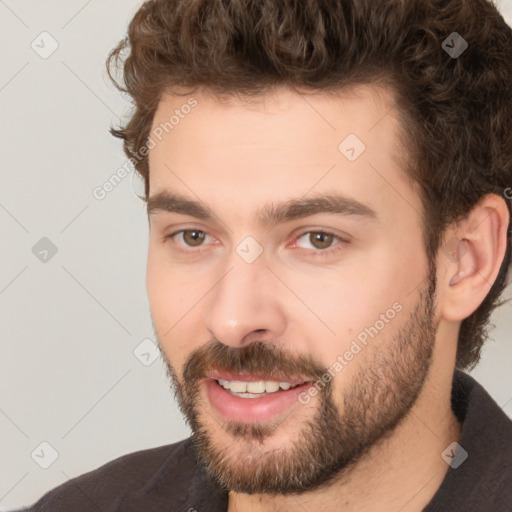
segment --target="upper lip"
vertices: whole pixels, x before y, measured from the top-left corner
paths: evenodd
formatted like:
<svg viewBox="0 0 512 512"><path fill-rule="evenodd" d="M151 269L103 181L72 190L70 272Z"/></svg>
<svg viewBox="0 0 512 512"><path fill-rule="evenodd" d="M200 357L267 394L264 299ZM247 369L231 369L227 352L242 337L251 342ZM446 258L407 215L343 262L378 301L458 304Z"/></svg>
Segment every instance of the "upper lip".
<svg viewBox="0 0 512 512"><path fill-rule="evenodd" d="M245 373L241 374L223 371L218 371L212 370L206 373L206 377L217 380L235 381L244 382L272 381L281 382L287 382L293 385L302 384L308 381L308 379L293 377L282 375L267 375L250 373Z"/></svg>

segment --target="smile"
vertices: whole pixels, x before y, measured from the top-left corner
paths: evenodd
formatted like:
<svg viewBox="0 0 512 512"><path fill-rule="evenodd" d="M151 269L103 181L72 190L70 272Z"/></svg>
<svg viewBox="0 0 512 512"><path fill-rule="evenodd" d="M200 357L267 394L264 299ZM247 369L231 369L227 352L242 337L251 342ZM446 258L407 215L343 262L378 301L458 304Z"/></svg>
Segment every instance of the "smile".
<svg viewBox="0 0 512 512"><path fill-rule="evenodd" d="M272 380L266 379L261 376L245 376L230 374L232 375L211 375L202 381L208 402L214 411L224 419L229 421L247 423L263 423L285 413L289 414L294 407L303 407L298 398L300 393L313 384L311 381L299 380L287 380L284 376L278 380Z"/></svg>
<svg viewBox="0 0 512 512"><path fill-rule="evenodd" d="M247 382L241 381L231 381L220 379L216 381L225 389L229 390L232 395L243 398L257 398L282 390L286 391L300 385L301 384L293 384L289 382L277 381L262 381L264 380Z"/></svg>

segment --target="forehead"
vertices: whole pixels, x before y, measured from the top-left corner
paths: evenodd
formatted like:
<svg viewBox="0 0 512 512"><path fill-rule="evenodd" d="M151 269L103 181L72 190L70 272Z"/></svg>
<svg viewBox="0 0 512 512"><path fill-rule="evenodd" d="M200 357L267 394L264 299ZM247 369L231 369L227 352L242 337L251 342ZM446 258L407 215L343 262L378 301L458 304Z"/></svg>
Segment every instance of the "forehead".
<svg viewBox="0 0 512 512"><path fill-rule="evenodd" d="M235 96L220 98L205 90L199 90L190 96L164 95L154 116L151 133L154 143L149 153L150 181L150 196L167 189L191 197L208 197L219 200L237 199L240 205L247 199L276 199L284 200L305 195L310 191L325 192L334 187L352 197L366 187L369 204L378 202L377 194L396 202L398 195L403 195L403 189L412 186L404 171L404 153L402 127L391 91L383 87L366 85L344 89L334 94L307 91L300 93L284 87L250 100Z"/></svg>
<svg viewBox="0 0 512 512"><path fill-rule="evenodd" d="M159 131L158 138L168 140L171 145L174 139L177 145L181 143L180 133L186 137L193 129L196 140L203 142L224 142L225 133L229 132L233 143L252 142L266 143L277 151L280 145L295 139L294 149L300 150L298 136L310 140L313 133L328 138L336 131L339 137L345 133L353 133L370 142L393 128L394 133L399 127L393 92L390 88L379 85L358 85L331 92L318 91L305 89L300 93L284 86L278 87L264 94L253 96L225 95L221 97L207 89L201 88L191 95L164 94L155 113L152 125L152 134ZM194 101L193 109L188 105ZM374 129L380 124L380 129Z"/></svg>

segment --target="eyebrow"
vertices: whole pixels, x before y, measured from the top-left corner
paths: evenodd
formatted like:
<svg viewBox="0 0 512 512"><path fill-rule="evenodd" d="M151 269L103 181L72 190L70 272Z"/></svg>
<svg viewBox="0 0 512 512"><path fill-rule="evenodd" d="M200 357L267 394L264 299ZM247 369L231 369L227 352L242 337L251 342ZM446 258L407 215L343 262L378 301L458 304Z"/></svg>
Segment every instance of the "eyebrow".
<svg viewBox="0 0 512 512"><path fill-rule="evenodd" d="M354 199L338 194L321 194L306 198L292 199L276 204L272 203L265 205L258 214L258 221L263 226L274 226L281 223L319 214L328 213L376 221L378 217L377 212L368 206ZM148 217L162 211L167 212L189 215L205 221L212 221L219 218L212 210L200 202L189 199L179 194L166 191L162 191L146 199Z"/></svg>

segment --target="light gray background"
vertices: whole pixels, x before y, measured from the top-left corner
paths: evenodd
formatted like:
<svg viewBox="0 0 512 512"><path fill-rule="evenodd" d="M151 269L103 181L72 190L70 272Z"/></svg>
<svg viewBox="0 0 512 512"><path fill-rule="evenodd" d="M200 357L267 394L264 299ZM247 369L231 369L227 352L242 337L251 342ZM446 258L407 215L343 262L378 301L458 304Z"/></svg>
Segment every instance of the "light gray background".
<svg viewBox="0 0 512 512"><path fill-rule="evenodd" d="M47 490L126 453L171 443L190 435L174 403L160 357L147 367L133 354L142 341L153 336L145 287L147 224L142 201L134 195L131 177L126 178L103 200L94 199L92 192L126 163L119 141L107 134L110 124L124 118L129 105L109 82L103 65L109 50L123 37L128 23L142 1L138 0L80 0L56 1L0 0L0 44L2 51L0 74L1 141L0 234L1 259L0 268L0 512L31 504ZM472 373L512 418L512 306L507 304L493 317L496 328L484 352L484 361ZM58 248L57 254L44 264L32 252L33 246L45 236ZM33 40L41 52L51 49L49 37L39 35L47 30L60 46L45 60L30 47ZM40 468L51 454L42 442L48 442L60 455L48 469ZM504 0L498 4L508 22L512 24L512 0Z"/></svg>

